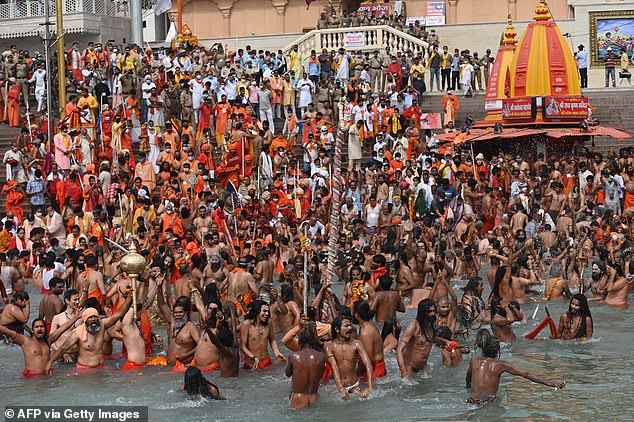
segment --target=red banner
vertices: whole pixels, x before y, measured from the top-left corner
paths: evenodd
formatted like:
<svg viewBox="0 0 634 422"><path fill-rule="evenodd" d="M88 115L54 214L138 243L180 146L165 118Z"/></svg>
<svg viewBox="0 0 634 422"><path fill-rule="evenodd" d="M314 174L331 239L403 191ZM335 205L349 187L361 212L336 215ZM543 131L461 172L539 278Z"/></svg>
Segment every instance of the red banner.
<svg viewBox="0 0 634 422"><path fill-rule="evenodd" d="M367 11L379 17L385 16L389 16L390 12L390 5L381 3L382 4L363 3L359 5L358 14L362 14Z"/></svg>
<svg viewBox="0 0 634 422"><path fill-rule="evenodd" d="M532 97L523 97L519 98L502 99L502 120L525 120L534 119L536 110L535 99Z"/></svg>
<svg viewBox="0 0 634 422"><path fill-rule="evenodd" d="M551 97L543 97L543 109L544 119L555 120L566 120L571 119L582 120L588 118L588 98L584 97Z"/></svg>

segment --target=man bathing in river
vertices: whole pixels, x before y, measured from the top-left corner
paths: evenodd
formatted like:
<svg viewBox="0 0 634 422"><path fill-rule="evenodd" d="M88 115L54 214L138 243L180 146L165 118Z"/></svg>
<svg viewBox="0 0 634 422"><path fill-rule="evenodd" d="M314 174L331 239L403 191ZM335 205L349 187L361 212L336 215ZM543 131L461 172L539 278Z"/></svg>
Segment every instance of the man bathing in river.
<svg viewBox="0 0 634 422"><path fill-rule="evenodd" d="M273 328L269 325L270 313L269 305L265 302L261 300L256 300L252 302L249 311L245 318L245 321L240 328L241 342L241 350L245 358L244 365L244 369L265 368L272 364L268 351L269 343L279 362L284 362L286 357L279 351Z"/></svg>
<svg viewBox="0 0 634 422"><path fill-rule="evenodd" d="M471 390L468 402L473 404L482 405L494 400L496 396L502 374L507 373L525 378L537 383L560 389L565 388L565 382L561 380L547 380L520 369L507 362L499 360L500 346L499 340L486 329L481 329L476 338L476 346L482 350L483 356L473 358L470 363L466 378L466 387Z"/></svg>
<svg viewBox="0 0 634 422"><path fill-rule="evenodd" d="M95 369L105 366L105 358L103 350L105 331L112 326L125 315L132 302L132 297L129 296L123 306L109 317L100 320L97 309L91 308L87 308L80 314L84 324L76 328L71 336L58 350L54 352L49 362L46 367L45 372L49 374L52 369L52 364L61 357L68 350L77 344L79 348L79 353L77 361L77 369Z"/></svg>
<svg viewBox="0 0 634 422"><path fill-rule="evenodd" d="M293 408L303 408L313 406L318 401L318 390L325 367L326 359L326 355L321 351L322 347L317 337L316 327L314 322L309 322L301 328L298 334L299 351L294 352L289 355L285 373L287 377L292 377L292 390L290 400L290 406Z"/></svg>

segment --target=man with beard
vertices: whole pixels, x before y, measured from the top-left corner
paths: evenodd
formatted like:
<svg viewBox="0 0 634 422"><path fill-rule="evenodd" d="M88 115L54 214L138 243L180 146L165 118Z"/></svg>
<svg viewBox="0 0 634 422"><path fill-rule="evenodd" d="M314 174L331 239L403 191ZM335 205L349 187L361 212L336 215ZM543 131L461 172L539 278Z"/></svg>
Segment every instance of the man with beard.
<svg viewBox="0 0 634 422"><path fill-rule="evenodd" d="M566 279L562 263L565 259L570 249L567 249L559 255L553 258L550 252L546 252L543 257L544 267L546 267L547 274L547 278L544 284L544 300L549 301L563 299L565 294L568 298L572 295L570 291L569 285Z"/></svg>
<svg viewBox="0 0 634 422"><path fill-rule="evenodd" d="M447 297L440 298L437 303L438 307L438 313L436 323L438 327L442 326L446 326L453 332L455 331L456 323L457 298L455 294L450 287L449 292L451 297L450 301Z"/></svg>
<svg viewBox="0 0 634 422"><path fill-rule="evenodd" d="M87 370L96 369L105 366L104 346L105 338L105 332L124 316L132 302L131 294L127 299L123 306L109 317L100 319L98 311L93 308L87 308L81 314L83 324L76 328L73 333L58 350L54 352L45 369L45 373L50 373L52 369L52 364L60 358L68 350L76 345L80 348L76 366L78 370Z"/></svg>
<svg viewBox="0 0 634 422"><path fill-rule="evenodd" d="M158 300L158 306L168 325L168 343L166 359L168 365L175 365L175 370L186 370L184 364L191 362L200 338L200 330L189 319L191 303L187 297L179 297L176 301L171 311L166 303L161 290L164 279L161 276L157 281L157 285L159 289ZM191 292L197 292L196 287Z"/></svg>
<svg viewBox="0 0 634 422"><path fill-rule="evenodd" d="M0 334L10 338L13 342L21 347L23 352L24 357L25 367L21 374L23 378L45 374L50 355L50 344L56 341L60 335L73 326L81 316L78 313L73 319L69 320L63 325L59 327L56 331L49 335L46 323L43 319L39 318L35 319L32 323L31 328L32 335L29 337L17 333L1 325L0 326Z"/></svg>
<svg viewBox="0 0 634 422"><path fill-rule="evenodd" d="M595 297L600 300L604 300L607 296L607 292L606 287L608 282L607 279L612 278L614 274L614 270L611 268L607 269L604 263L598 260L592 264L592 276L591 274L592 281L591 290Z"/></svg>
<svg viewBox="0 0 634 422"><path fill-rule="evenodd" d="M383 377L387 375L384 359L384 353L383 342L379 330L371 321L374 315L367 301L361 300L354 303L354 317L358 322L360 331L359 338L367 353L372 364L373 374L373 381L379 378ZM359 366L360 378L364 381L368 381L365 377L365 368Z"/></svg>
<svg viewBox="0 0 634 422"><path fill-rule="evenodd" d="M593 321L586 296L582 294L574 294L570 302L568 311L560 316L558 331L558 338L563 340L584 339L591 338L593 334Z"/></svg>
<svg viewBox="0 0 634 422"><path fill-rule="evenodd" d="M397 360L400 370L402 378L406 378L413 372L418 372L425 369L432 346L436 343L449 343L444 340L436 337L436 303L431 299L428 298L421 301L418 306L416 319L410 323L398 345L396 352Z"/></svg>
<svg viewBox="0 0 634 422"><path fill-rule="evenodd" d="M362 397L367 397L372 390L373 381L372 372L372 364L368 355L361 341L352 339L352 334L353 330L352 323L349 317L344 315L334 319L331 325L331 336L332 340L324 345L324 349L335 380L340 393L346 401L349 397L350 393L356 392ZM361 362L365 370L368 385L366 389L361 390L358 375L359 362Z"/></svg>
<svg viewBox="0 0 634 422"><path fill-rule="evenodd" d="M203 271L202 282L203 290L209 283L215 283L218 287L218 291L224 291L229 273L227 269L224 265L224 261L219 253L213 253L209 259L209 263L205 267Z"/></svg>
<svg viewBox="0 0 634 422"><path fill-rule="evenodd" d="M515 367L509 363L504 361L498 360L500 352L500 341L486 329L483 329L478 332L476 339L476 346L482 349L483 356L473 358L470 363L466 378L466 387L471 389L470 396L467 402L478 405L483 405L495 399L502 374L507 373L525 378L537 383L560 389L565 387L565 382L561 380L548 381L528 372Z"/></svg>
<svg viewBox="0 0 634 422"><path fill-rule="evenodd" d="M298 334L299 351L294 352L289 355L287 366L285 371L286 377L292 377L292 391L290 399L290 407L297 409L313 406L318 401L318 390L322 376L325 370L326 356L321 350L322 348L318 339L315 324L311 322L302 327Z"/></svg>
<svg viewBox="0 0 634 422"><path fill-rule="evenodd" d="M251 369L257 368L262 369L273 364L269 356L268 349L269 343L278 361L283 362L286 360L284 356L279 350L275 337L274 330L269 324L270 314L269 304L261 300L255 300L250 305L248 314L245 317L245 322L240 326L241 344L241 350L244 356L244 369Z"/></svg>

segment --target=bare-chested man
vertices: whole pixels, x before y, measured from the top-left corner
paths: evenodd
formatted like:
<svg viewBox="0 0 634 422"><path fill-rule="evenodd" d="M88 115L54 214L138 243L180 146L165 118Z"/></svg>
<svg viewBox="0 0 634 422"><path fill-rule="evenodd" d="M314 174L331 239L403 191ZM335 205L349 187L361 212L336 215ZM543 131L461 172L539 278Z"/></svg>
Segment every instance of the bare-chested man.
<svg viewBox="0 0 634 422"><path fill-rule="evenodd" d="M0 315L0 324L10 330L20 334L24 334L24 328L30 316L30 299L28 293L24 291L14 292L12 303L7 304ZM4 336L0 336L0 340L2 340Z"/></svg>
<svg viewBox="0 0 634 422"><path fill-rule="evenodd" d="M605 277L602 279L603 285L598 286L599 290L606 290L607 294L605 298L605 303L616 308L627 308L629 305L628 296L634 281L634 260L631 260L628 265L628 275L623 275L623 265L619 264L615 265L615 273L613 277Z"/></svg>
<svg viewBox="0 0 634 422"><path fill-rule="evenodd" d="M131 307L125 315L121 324L122 338L127 354L127 360L121 370L134 370L145 365L147 356L146 355L146 348L144 339L140 329L142 304L138 304L137 320L134 317L134 311Z"/></svg>
<svg viewBox="0 0 634 422"><path fill-rule="evenodd" d="M51 324L51 332L55 331L61 326L71 319L76 320L75 325L71 328L76 328L82 324L81 318L82 296L79 292L73 289L67 289L64 293L64 301L65 309L53 317ZM51 343L51 349L53 352L60 348L72 334L72 329L61 334L61 336L55 341ZM64 363L71 363L76 359L78 352L78 347L73 347L66 352L63 356ZM83 294L83 300L87 297ZM79 315L79 319L74 318Z"/></svg>
<svg viewBox="0 0 634 422"><path fill-rule="evenodd" d="M537 383L560 389L565 388L565 382L561 380L555 380L551 381L543 379L534 375L529 372L519 369L507 362L498 360L500 349L500 343L498 339L490 334L488 330L482 328L476 338L476 346L482 349L483 356L473 358L470 363L466 378L466 387L471 389L470 396L468 402L474 404L483 405L495 399L502 374L507 373L525 378Z"/></svg>
<svg viewBox="0 0 634 422"><path fill-rule="evenodd" d="M227 286L226 290L228 299L236 304L239 316L246 314L245 305L249 305L254 297L256 297L258 292L253 276L247 271L250 262L244 258L240 258L238 261L238 266L231 272L227 275Z"/></svg>
<svg viewBox="0 0 634 422"><path fill-rule="evenodd" d="M261 248L257 253L256 259L257 261L254 272L253 277L257 283L273 283L273 276L276 264L275 263L277 256L274 257L274 259L270 259L269 252L266 248Z"/></svg>
<svg viewBox="0 0 634 422"><path fill-rule="evenodd" d="M103 275L100 271L97 270L98 262L97 255L91 254L85 257L85 266L86 270L79 275L78 280L78 284L81 286L84 280L88 280L88 298L93 297L97 299L102 306L106 295L106 292Z"/></svg>
<svg viewBox="0 0 634 422"><path fill-rule="evenodd" d="M511 324L517 321L523 321L524 316L518 306L510 303L504 299L499 297L494 297L491 303L491 327L493 332L502 342L509 343L517 339L511 328Z"/></svg>
<svg viewBox="0 0 634 422"><path fill-rule="evenodd" d="M171 311L165 301L164 296L159 288L158 296L158 306L168 325L168 343L166 360L169 365L176 365L180 367L192 360L197 345L200 339L200 331L189 319L190 309L190 304L189 300L177 299ZM160 289L164 281L164 277L157 278L157 285Z"/></svg>
<svg viewBox="0 0 634 422"><path fill-rule="evenodd" d="M313 322L303 327L298 334L299 350L289 355L285 373L287 377L292 377L292 391L290 399L290 407L295 408L304 408L312 406L318 401L318 389L325 369L326 355L321 351L321 346L317 337L316 329Z"/></svg>
<svg viewBox="0 0 634 422"><path fill-rule="evenodd" d="M286 283L281 285L279 298L284 305L287 311L286 313L279 313L275 321L272 314L272 322L274 325L276 333L284 332L284 333L288 332L291 328L299 324L301 316L301 310L294 298L294 290L292 286ZM277 297L272 297L273 301L277 300Z"/></svg>
<svg viewBox="0 0 634 422"><path fill-rule="evenodd" d="M42 297L39 307L39 318L43 319L46 323L48 331L50 332L52 322L55 316L61 312L64 307L64 302L59 297L64 291L65 282L60 278L54 277L49 281L50 293Z"/></svg>
<svg viewBox="0 0 634 422"><path fill-rule="evenodd" d="M279 350L275 336L274 331L269 324L270 314L269 306L263 300L255 300L250 305L248 314L245 317L245 321L240 328L241 342L241 350L245 358L244 365L244 369L252 369L256 368L263 369L273 364L269 356L268 349L269 343L278 361L283 362L286 360L284 356Z"/></svg>
<svg viewBox="0 0 634 422"><path fill-rule="evenodd" d="M569 308L567 312L561 315L558 330L558 338L565 340L584 339L591 338L593 334L593 321L586 296L582 294L575 294L570 301Z"/></svg>
<svg viewBox="0 0 634 422"><path fill-rule="evenodd" d="M205 306L201 295L197 289L192 292L192 298L198 311L201 316L201 321L205 323L208 328L202 331L194 354L194 358L196 365L201 371L206 372L216 370L220 368L220 352L218 348L211 340L209 333L216 334L219 320L224 322L224 315L222 312L220 304L214 298Z"/></svg>
<svg viewBox="0 0 634 422"><path fill-rule="evenodd" d="M81 315L83 324L74 330L72 334L58 350L54 352L49 363L47 365L45 372L50 373L53 363L63 356L64 353L76 345L80 348L76 366L80 370L86 370L99 368L105 366L104 345L105 331L112 326L125 315L132 302L132 298L130 295L122 307L109 317L100 319L97 309L92 308L88 308L83 311Z"/></svg>
<svg viewBox="0 0 634 422"><path fill-rule="evenodd" d="M73 326L76 321L81 318L79 315L68 321L54 332L49 335L46 323L40 318L35 319L32 323L31 328L32 336L28 337L11 330L0 324L0 335L5 336L21 347L23 352L25 367L22 373L22 377L28 377L42 375L46 374L46 367L49 362L50 354L50 344L58 339L60 335Z"/></svg>
<svg viewBox="0 0 634 422"><path fill-rule="evenodd" d="M352 339L352 334L353 330L352 323L348 317L337 316L332 322L331 327L331 340L324 345L324 349L333 372L336 383L340 393L344 399L348 399L349 393L358 392L361 397L367 397L372 390L373 381L372 364L368 355L361 341ZM357 368L360 360L365 368L368 385L366 389L361 391Z"/></svg>
<svg viewBox="0 0 634 422"><path fill-rule="evenodd" d="M224 291L229 272L224 265L224 261L219 253L213 253L209 258L209 263L204 267L202 278L202 286L203 290L209 283L215 283L218 287L218 291Z"/></svg>
<svg viewBox="0 0 634 422"><path fill-rule="evenodd" d="M396 312L405 312L405 307L401 296L398 291L392 290L392 279L386 274L379 276L379 282L380 290L375 293L370 302L370 310L375 313L377 322L382 322L389 318L396 318Z"/></svg>
<svg viewBox="0 0 634 422"><path fill-rule="evenodd" d="M370 308L370 304L366 301L362 300L355 303L353 316L357 319L360 328L359 339L363 345L372 364L373 380L386 376L386 367L384 361L384 356L383 341L377 327L371 321L374 315ZM361 379L365 381L364 372L361 372ZM400 299L396 291L397 297Z"/></svg>
<svg viewBox="0 0 634 422"><path fill-rule="evenodd" d="M416 319L410 323L399 343L396 353L397 357L397 361L400 369L401 377L406 378L413 372L418 372L426 368L428 358L433 345L438 342L436 335L436 316L437 312L436 303L432 300L428 298L421 301L418 306Z"/></svg>

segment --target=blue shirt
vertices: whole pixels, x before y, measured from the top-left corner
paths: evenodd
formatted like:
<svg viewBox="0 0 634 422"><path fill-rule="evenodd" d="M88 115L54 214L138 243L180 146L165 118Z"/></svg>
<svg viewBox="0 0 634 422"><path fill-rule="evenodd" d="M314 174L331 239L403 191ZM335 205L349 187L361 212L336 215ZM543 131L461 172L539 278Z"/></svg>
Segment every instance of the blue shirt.
<svg viewBox="0 0 634 422"><path fill-rule="evenodd" d="M588 52L587 50L583 50L576 53L576 60L578 68L581 69L588 68L588 62L587 58L588 56Z"/></svg>
<svg viewBox="0 0 634 422"><path fill-rule="evenodd" d="M311 76L319 76L320 72L320 64L318 60L314 62L311 62L310 58L309 58L305 60L305 64L306 72Z"/></svg>
<svg viewBox="0 0 634 422"><path fill-rule="evenodd" d="M46 184L43 178L39 177L41 178L35 179L30 179L27 185L26 190L27 194L32 194L30 201L32 205L39 206L45 205L45 200Z"/></svg>
<svg viewBox="0 0 634 422"><path fill-rule="evenodd" d="M459 61L460 63L459 57L460 56L453 56L451 65L452 71L458 71L460 70Z"/></svg>

